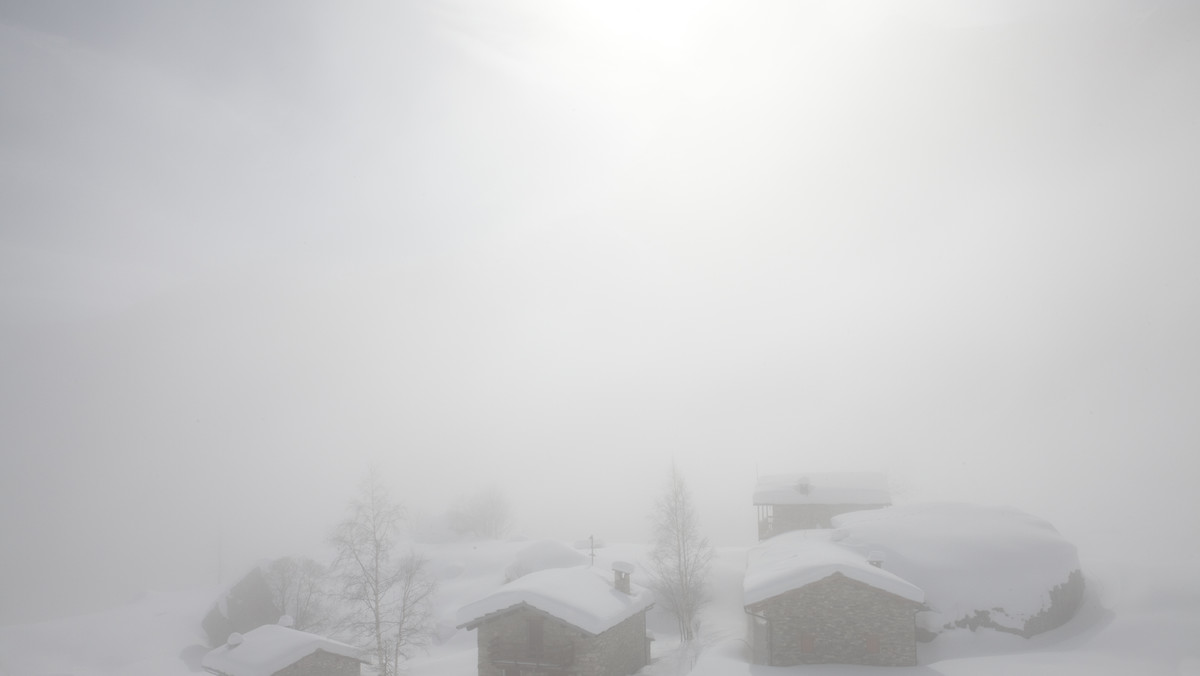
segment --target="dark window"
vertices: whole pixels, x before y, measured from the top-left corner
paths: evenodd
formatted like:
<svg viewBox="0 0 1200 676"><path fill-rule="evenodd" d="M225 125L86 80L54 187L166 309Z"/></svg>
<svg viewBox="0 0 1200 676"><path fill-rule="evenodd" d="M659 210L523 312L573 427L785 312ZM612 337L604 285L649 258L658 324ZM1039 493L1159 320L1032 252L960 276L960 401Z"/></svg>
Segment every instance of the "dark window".
<svg viewBox="0 0 1200 676"><path fill-rule="evenodd" d="M880 643L879 636L875 634L869 634L864 637L865 650L867 654L874 655L878 655L880 652Z"/></svg>

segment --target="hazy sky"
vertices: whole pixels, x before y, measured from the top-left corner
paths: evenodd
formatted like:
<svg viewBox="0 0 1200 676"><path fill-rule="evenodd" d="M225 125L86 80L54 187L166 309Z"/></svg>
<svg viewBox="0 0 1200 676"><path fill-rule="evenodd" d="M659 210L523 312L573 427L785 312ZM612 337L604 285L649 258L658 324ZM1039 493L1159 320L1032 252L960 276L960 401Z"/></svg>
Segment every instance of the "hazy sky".
<svg viewBox="0 0 1200 676"><path fill-rule="evenodd" d="M1200 499L1196 490L1200 388L1200 6L1187 0L687 2L434 0L402 3L0 1L0 624L114 604L149 589L214 582L219 539L228 574L261 557L321 553L322 542L372 461L411 510L434 514L482 486L500 485L515 505L518 532L533 537L646 541L646 515L673 458L686 471L713 540L744 545L755 536L750 495L756 472L881 468L890 473L897 500L955 499L1014 505L1050 519L1088 554L1129 549L1200 559Z"/></svg>

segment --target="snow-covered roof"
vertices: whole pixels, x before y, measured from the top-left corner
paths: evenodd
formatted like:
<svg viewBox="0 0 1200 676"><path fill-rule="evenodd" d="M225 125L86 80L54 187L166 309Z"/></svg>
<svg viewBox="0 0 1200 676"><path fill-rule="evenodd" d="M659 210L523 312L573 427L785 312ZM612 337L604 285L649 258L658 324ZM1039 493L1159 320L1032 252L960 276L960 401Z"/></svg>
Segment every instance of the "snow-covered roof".
<svg viewBox="0 0 1200 676"><path fill-rule="evenodd" d="M830 541L828 531L795 531L773 537L750 550L743 582L743 603L748 606L821 580L839 572L846 577L918 603L924 601L924 592L913 584L884 569L871 565L863 554L850 550Z"/></svg>
<svg viewBox="0 0 1200 676"><path fill-rule="evenodd" d="M245 633L240 643L233 645L229 643L208 652L202 660L202 665L207 671L233 676L269 676L320 650L365 662L369 661L358 648L317 635L278 625L264 625Z"/></svg>
<svg viewBox="0 0 1200 676"><path fill-rule="evenodd" d="M891 501L886 475L878 472L839 472L834 473L783 474L763 476L759 478L754 494L754 505L820 504L889 505Z"/></svg>
<svg viewBox="0 0 1200 676"><path fill-rule="evenodd" d="M627 594L614 588L612 572L603 568L573 567L542 570L524 576L461 608L458 613L458 626L472 628L488 616L523 605L535 608L593 635L599 634L653 605L653 595L641 586L631 584L631 593Z"/></svg>

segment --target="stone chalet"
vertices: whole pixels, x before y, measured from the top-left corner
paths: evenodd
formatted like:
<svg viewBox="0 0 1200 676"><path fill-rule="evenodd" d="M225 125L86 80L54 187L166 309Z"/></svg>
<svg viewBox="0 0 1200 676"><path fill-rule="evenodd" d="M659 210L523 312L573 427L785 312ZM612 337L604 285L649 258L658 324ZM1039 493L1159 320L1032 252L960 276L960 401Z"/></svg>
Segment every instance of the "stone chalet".
<svg viewBox="0 0 1200 676"><path fill-rule="evenodd" d="M743 601L749 627L748 638L753 663L779 666L826 663L858 664L880 666L911 666L916 664L916 613L923 607L924 591L883 568L881 554L866 556L837 544L825 531L799 531L780 535L759 544L749 552L743 587Z"/></svg>
<svg viewBox="0 0 1200 676"><path fill-rule="evenodd" d="M883 473L865 472L845 472L839 473L784 474L759 477L752 501L758 510L759 540L764 540L780 533L803 529L830 528L832 517L846 512L885 507L892 504L886 477Z"/></svg>
<svg viewBox="0 0 1200 676"><path fill-rule="evenodd" d="M478 629L478 676L627 676L648 665L650 639L646 632L646 611L654 605L651 593L631 583L632 565L618 561L610 575L596 568L582 567L548 569L528 574L501 587L494 592L462 608L459 612L459 628Z"/></svg>
<svg viewBox="0 0 1200 676"><path fill-rule="evenodd" d="M242 634L235 632L230 635L226 644L207 652L200 665L207 671L218 676L360 676L360 665L370 662L358 648L317 635L293 629L282 624L289 624L286 617L280 625L264 625Z"/></svg>

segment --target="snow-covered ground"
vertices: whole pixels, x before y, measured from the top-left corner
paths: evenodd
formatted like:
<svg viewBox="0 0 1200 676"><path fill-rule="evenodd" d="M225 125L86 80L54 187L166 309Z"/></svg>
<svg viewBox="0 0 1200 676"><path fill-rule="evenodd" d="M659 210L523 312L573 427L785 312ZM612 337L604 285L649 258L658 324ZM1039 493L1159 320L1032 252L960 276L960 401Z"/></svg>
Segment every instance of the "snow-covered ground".
<svg viewBox="0 0 1200 676"><path fill-rule="evenodd" d="M1127 560L1083 561L1088 584L1084 605L1074 620L1030 640L989 630L955 630L919 647L921 667L884 669L883 673L932 675L1061 674L1093 676L1139 674L1200 675L1200 579L1183 563L1139 559L1134 551ZM182 676L198 672L204 636L199 623L218 591L213 586L181 592L153 593L132 604L104 612L27 625L0 627L0 676ZM543 557L569 564L568 544L543 541L516 540L423 545L440 578L438 642L427 653L406 665L411 676L468 675L476 672L475 633L455 629L457 609L501 585L514 561L536 567ZM704 614L703 641L695 652L680 655L672 621L655 608L647 619L657 638L652 649L656 660L642 672L654 675L685 673L689 667L695 676L761 675L790 673L851 675L881 673L880 668L845 666L774 668L749 665L745 658L742 587L747 551L742 548L719 548L712 572L713 602ZM644 545L612 544L596 550L595 566L609 569L613 561L645 561ZM645 583L643 571L634 572L634 583Z"/></svg>

